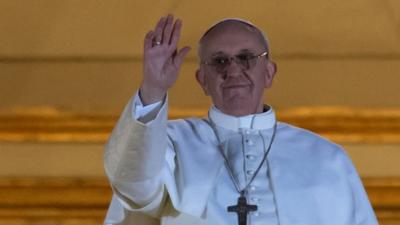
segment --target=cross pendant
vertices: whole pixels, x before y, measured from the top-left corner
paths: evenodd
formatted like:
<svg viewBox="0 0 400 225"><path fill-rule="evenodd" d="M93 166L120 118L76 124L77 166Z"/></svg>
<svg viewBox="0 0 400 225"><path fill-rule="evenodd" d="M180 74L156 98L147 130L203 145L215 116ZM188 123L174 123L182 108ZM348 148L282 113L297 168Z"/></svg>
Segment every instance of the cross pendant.
<svg viewBox="0 0 400 225"><path fill-rule="evenodd" d="M236 212L238 216L238 225L246 225L247 221L247 216L249 212L258 210L257 209L257 205L249 205L248 206L246 197L243 195L241 195L238 199L238 201L236 205L228 206L227 208L228 212Z"/></svg>

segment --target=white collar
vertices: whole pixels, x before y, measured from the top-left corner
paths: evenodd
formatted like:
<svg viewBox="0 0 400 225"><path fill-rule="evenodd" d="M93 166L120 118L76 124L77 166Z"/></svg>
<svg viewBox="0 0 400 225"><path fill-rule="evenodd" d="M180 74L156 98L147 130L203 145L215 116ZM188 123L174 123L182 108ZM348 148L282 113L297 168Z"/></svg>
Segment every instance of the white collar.
<svg viewBox="0 0 400 225"><path fill-rule="evenodd" d="M257 130L268 129L273 128L276 121L274 110L270 106L268 111L262 113L254 114L246 115L248 116L237 117L226 114L222 112L214 106L211 106L209 113L209 117L217 126L236 131L242 130L246 130L250 129Z"/></svg>

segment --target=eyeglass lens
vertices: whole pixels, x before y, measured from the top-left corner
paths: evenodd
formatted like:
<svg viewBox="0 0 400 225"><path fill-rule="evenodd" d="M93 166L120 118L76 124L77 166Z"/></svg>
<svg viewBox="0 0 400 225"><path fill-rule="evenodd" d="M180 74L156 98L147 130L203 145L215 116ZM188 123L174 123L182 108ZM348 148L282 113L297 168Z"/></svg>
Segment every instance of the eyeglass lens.
<svg viewBox="0 0 400 225"><path fill-rule="evenodd" d="M233 57L221 56L216 57L212 59L212 61L211 65L213 65L216 71L221 73L226 71L229 65L234 61L241 69L246 70L250 69L255 64L254 55L252 54L240 54Z"/></svg>

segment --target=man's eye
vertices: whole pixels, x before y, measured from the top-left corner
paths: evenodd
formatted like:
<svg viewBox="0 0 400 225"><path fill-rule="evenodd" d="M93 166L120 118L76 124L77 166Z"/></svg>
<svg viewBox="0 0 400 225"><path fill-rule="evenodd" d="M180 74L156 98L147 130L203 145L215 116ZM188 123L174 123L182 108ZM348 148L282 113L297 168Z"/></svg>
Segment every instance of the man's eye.
<svg viewBox="0 0 400 225"><path fill-rule="evenodd" d="M251 59L253 56L254 55L246 54L239 54L241 55L237 55L236 58L242 61L246 61Z"/></svg>
<svg viewBox="0 0 400 225"><path fill-rule="evenodd" d="M213 62L215 65L226 65L228 62L229 61L228 58L224 57L218 57L214 59Z"/></svg>

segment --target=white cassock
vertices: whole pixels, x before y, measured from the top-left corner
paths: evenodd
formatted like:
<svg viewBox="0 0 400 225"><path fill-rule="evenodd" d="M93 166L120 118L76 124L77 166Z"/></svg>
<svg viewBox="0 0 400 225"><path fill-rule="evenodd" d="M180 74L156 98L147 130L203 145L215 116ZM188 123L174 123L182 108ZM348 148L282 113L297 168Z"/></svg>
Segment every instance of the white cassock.
<svg viewBox="0 0 400 225"><path fill-rule="evenodd" d="M241 188L245 187L260 164L271 139L275 122L275 115L272 109L264 113L240 117L234 117L224 114L214 107L210 108L209 117L215 124L221 143L217 139L215 134L206 119L193 118L171 121L167 121L167 101L143 107L137 94L132 102L128 104L112 133L105 152L105 168L113 189L114 195L104 224L127 225L161 224L166 225L238 225L237 213L227 211L227 206L236 205L239 195L229 174L218 145L222 146L223 151L232 166L233 174L239 182ZM377 221L360 179L349 158L341 147L311 132L278 121L275 138L270 151L258 174L248 187L247 204L257 205L259 210L249 213L247 219L248 225L377 225ZM152 219L145 214L159 219Z"/></svg>

